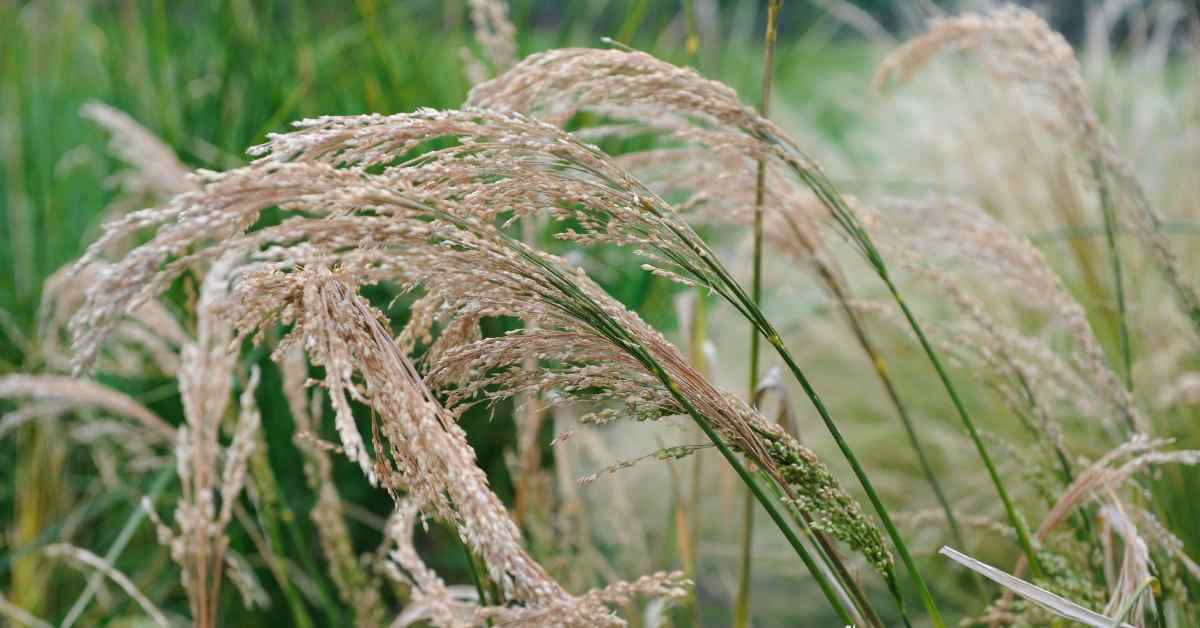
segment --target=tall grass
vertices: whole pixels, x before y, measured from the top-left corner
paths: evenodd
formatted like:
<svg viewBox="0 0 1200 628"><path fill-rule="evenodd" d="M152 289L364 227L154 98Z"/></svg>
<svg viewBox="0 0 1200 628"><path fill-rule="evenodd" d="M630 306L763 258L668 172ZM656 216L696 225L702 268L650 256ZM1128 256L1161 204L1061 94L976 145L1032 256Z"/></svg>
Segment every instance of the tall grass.
<svg viewBox="0 0 1200 628"><path fill-rule="evenodd" d="M668 56L711 67L722 32L701 8L634 3L614 21L613 49L550 47L516 35L525 5L476 0L463 7L356 5L351 15L234 2L191 16L157 3L100 17L79 4L6 8L5 95L6 220L5 366L0 381L2 451L22 472L0 499L15 510L0 615L32 626L139 616L159 625L285 621L297 625L696 625L756 619L866 625L974 623L1035 626L1069 618L1093 625L1194 626L1200 538L1188 496L1197 462L1196 311L1192 248L1165 224L1185 224L1200 192L1182 164L1200 155L1200 139L1170 126L1200 110L1194 76L1135 95L1089 86L1088 71L1116 80L1169 74L1196 54L1174 12L1131 18L1129 61L1103 52L1117 36L1111 7L1090 14L1086 59L1034 13L1013 7L936 19L896 49L867 14L830 2L830 16L869 36L886 93L871 93L861 68L852 89L831 69L810 88L843 99L843 122L814 131L798 112L787 63L804 45L777 31L781 2L768 3L765 19L764 66L757 112L729 85L635 48L656 19ZM396 39L384 26L414 16L443 22L441 47ZM41 155L84 134L77 113L107 132L119 176L95 148ZM675 348L663 302L691 291L685 352ZM295 57L279 68L251 45L271 31L295 42ZM714 448L722 464L692 462L691 489L645 460L669 465ZM181 24L216 44L212 58L168 43ZM1030 231L1064 226L1084 233L1067 248ZM92 64L80 87L37 71ZM988 89L989 116L980 119L963 85ZM749 401L725 387L746 359ZM1171 156L1126 159L1138 141ZM954 49L977 74L934 60ZM342 71L347 55L362 62L362 77ZM309 42L327 20L337 36Z"/></svg>

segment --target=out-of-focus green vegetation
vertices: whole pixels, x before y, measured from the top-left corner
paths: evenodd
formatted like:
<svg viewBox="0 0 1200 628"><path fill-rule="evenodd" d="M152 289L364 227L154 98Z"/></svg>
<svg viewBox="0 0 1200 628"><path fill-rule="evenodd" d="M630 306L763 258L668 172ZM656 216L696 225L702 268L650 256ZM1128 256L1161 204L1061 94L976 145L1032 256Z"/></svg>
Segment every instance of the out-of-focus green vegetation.
<svg viewBox="0 0 1200 628"><path fill-rule="evenodd" d="M290 122L310 116L409 111L419 107L445 108L460 105L469 87L459 51L473 45L464 2L358 0L344 3L230 0L190 3L145 0L121 2L9 2L0 7L0 88L0 125L4 166L0 176L6 235L0 242L0 306L28 333L43 279L75 258L95 234L113 190L106 182L117 164L105 149L106 133L78 115L82 104L95 99L125 111L172 146L188 166L222 169L245 161L244 148L262 142L268 132L286 130ZM674 23L681 9L672 2L565 2L558 12L545 3L515 2L512 9L523 53L568 45L601 46L600 36L621 33L632 44L679 63L689 63L749 94L756 88L758 53L754 43L761 16L756 3L728 3L717 17L718 28L690 55ZM820 76L831 69L859 67L867 60L863 49L852 44L829 45L827 38L801 38L802 14L782 41L777 86L789 101L815 97ZM11 362L14 346L6 334L4 357ZM825 119L836 127L836 112Z"/></svg>

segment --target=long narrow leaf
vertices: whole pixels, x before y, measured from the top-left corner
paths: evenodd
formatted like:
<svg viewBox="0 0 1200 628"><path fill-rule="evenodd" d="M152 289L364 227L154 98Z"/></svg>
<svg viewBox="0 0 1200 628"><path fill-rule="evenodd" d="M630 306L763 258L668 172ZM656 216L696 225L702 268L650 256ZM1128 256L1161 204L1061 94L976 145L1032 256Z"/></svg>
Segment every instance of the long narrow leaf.
<svg viewBox="0 0 1200 628"><path fill-rule="evenodd" d="M938 553L976 572L1045 609L1065 618L1096 628L1110 628L1115 625L1124 628L1134 628L1133 626L1090 610L1080 605L960 552L948 546L943 546Z"/></svg>

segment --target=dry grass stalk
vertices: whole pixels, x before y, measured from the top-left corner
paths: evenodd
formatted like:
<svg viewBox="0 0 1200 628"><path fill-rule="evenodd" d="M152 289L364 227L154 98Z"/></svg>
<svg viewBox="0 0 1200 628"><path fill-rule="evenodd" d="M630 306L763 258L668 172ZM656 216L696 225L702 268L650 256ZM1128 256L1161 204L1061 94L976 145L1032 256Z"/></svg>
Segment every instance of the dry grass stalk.
<svg viewBox="0 0 1200 628"><path fill-rule="evenodd" d="M103 103L91 101L82 106L79 115L96 123L110 134L109 151L130 167L111 176L109 183L120 191L105 210L109 220L150 204L165 202L176 195L196 188L198 184L190 178L191 168L181 162L172 148L126 113ZM130 237L110 243L109 254L120 255L136 244L136 238Z"/></svg>
<svg viewBox="0 0 1200 628"><path fill-rule="evenodd" d="M170 624L162 611L145 596L127 576L101 557L85 549L68 544L59 543L47 546L44 551L50 556L68 559L73 563L93 569L102 574L116 584L132 599L141 607L155 624L161 628L168 628Z"/></svg>
<svg viewBox="0 0 1200 628"><path fill-rule="evenodd" d="M104 348L104 360L98 365L105 373L138 374L157 369L168 375L177 375L180 364L179 349L190 341L191 337L165 305L158 301L149 301L134 311L127 320L121 322ZM69 335L64 333L71 317L85 301L87 289L95 282L106 266L102 261L83 267L67 266L55 272L44 284L38 322L39 342L38 348L48 367L57 371L70 372L72 355L69 346Z"/></svg>
<svg viewBox="0 0 1200 628"><path fill-rule="evenodd" d="M219 622L218 610L222 577L228 562L228 538L224 532L232 518L235 503L244 486L247 461L254 447L254 434L259 428L261 419L253 397L258 380L257 369L253 370L241 397L241 407L232 441L223 452L218 439L220 428L229 406L236 355L231 349L232 329L216 315L215 307L226 294L229 272L239 258L234 254L219 260L206 276L199 302L196 339L183 349L184 365L179 374L180 391L183 401L185 424L175 433L176 461L183 491L174 513L175 528L167 526L147 504L157 528L160 542L169 547L172 557L182 568L182 582L187 592L193 619L199 626L212 626Z"/></svg>
<svg viewBox="0 0 1200 628"><path fill-rule="evenodd" d="M165 200L181 193L193 190L196 186L189 176L191 169L180 162L174 150L161 139L142 126L126 113L103 103L90 101L81 108L80 115L95 122L110 133L110 149L113 154L134 168L121 174L116 181L129 193Z"/></svg>
<svg viewBox="0 0 1200 628"><path fill-rule="evenodd" d="M134 419L146 427L155 440L170 442L174 439L175 430L156 414L127 395L108 387L88 381L65 376L45 375L9 375L0 378L0 398L26 398L52 403L58 410L87 408L93 407Z"/></svg>
<svg viewBox="0 0 1200 628"><path fill-rule="evenodd" d="M1106 398L1112 408L1101 417L1110 426L1132 425L1139 433L1149 430L1148 420L1137 410L1132 397L1111 368L1080 304L1067 290L1060 276L1053 271L1038 248L977 208L948 199L930 199L922 202L889 202L871 223L881 247L904 269L932 279L967 318L976 322L985 336L981 344L992 349L1033 387L1061 372L1058 361L1025 362L1015 357L1024 354L1036 359L1018 333L1007 331L994 322L983 303L969 292L981 292L983 288L1007 298L1016 293L1026 308L1040 310L1066 330L1076 348L1067 364L1088 384L1089 392L1079 391L1064 395L1064 399L1086 400L1097 397ZM956 280L945 268L952 266L957 274L968 275L973 281ZM1058 429L1047 425L1051 435ZM968 292L968 285L981 287Z"/></svg>
<svg viewBox="0 0 1200 628"><path fill-rule="evenodd" d="M558 308L560 285L545 286L546 258L528 258L530 250L512 247L477 220L493 220L502 209L520 216L548 209L579 220L587 232L565 234L574 241L636 243L662 251L654 257L701 269L711 262L705 247L668 207L593 148L578 143L556 128L515 115L480 111L446 112L421 111L413 114L319 119L305 123L297 133L273 137L260 164L213 178L206 197L183 195L167 211L149 210L112 225L107 238L148 221L165 223L153 241L131 253L119 266L134 273L99 291L91 305L77 321L83 358L96 337L111 325L121 299L143 300L194 259L214 256L220 247L170 261L162 272L133 271L155 259L165 261L200 235L193 230L200 224L217 231L248 226L259 208L273 203L289 208L318 208L332 218L318 222L294 220L247 235L248 243L307 240L291 252L267 251L289 267L324 258L314 246L333 250L351 243L356 248L340 256L347 269L364 279L388 278L454 298L459 310L428 297L414 309L413 321L400 337L403 346L429 337L430 307L455 314L425 359L434 362L447 347L475 338L478 318L505 313L544 326L581 323L528 310L532 302ZM591 312L614 320L604 323L628 330L680 382L699 388L682 392L755 460L766 462L775 454L791 461L792 444L771 454L754 430L775 431L744 407L731 406L726 396L707 387L669 343L589 282L567 286L569 298L586 300L564 314ZM594 335L569 346L553 331L531 330L510 339L485 339L493 360L543 346L547 358L568 346L574 356L588 356L594 345L602 372L580 374L627 392L654 390L646 385L653 378L625 347ZM316 163L279 163L285 160L367 166L389 160L435 137L457 136L461 144L424 155L403 166L370 176L357 169L335 170ZM398 189L433 198L483 236L444 224L396 220L422 211L419 205L392 191ZM403 242L408 264L384 260L368 243ZM678 408L662 384L642 409L661 416L663 404ZM364 203L390 220L337 217ZM461 240L464 251L419 245L430 236L449 242ZM490 364L473 362L488 355L470 355L460 359L465 368L485 370ZM848 529L864 530L859 515L844 510ZM570 201L582 203L595 214L562 207ZM462 292L475 286L495 291L495 296ZM362 451L347 428L347 451ZM449 397L452 406L475 394L468 391ZM578 273L563 270L555 282L571 281ZM885 554L876 553L871 562L879 566ZM563 162L573 165L568 171L554 166ZM431 381L448 378L434 373Z"/></svg>

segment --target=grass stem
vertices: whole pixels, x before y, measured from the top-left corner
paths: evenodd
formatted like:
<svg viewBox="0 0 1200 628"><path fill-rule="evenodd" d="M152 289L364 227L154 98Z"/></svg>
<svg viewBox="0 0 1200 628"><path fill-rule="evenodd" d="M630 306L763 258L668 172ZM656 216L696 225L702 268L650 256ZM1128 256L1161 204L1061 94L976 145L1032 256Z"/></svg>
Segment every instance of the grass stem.
<svg viewBox="0 0 1200 628"><path fill-rule="evenodd" d="M982 460L1010 521L1016 533L1020 544L1029 561L1034 577L1041 577L1043 573L1027 526L1018 513L977 429L949 376L909 307L888 275L884 273L882 277L886 285L918 339L948 394Z"/></svg>
<svg viewBox="0 0 1200 628"><path fill-rule="evenodd" d="M886 362L870 339L862 322L850 304L843 288L832 268L822 260L814 256L816 260L818 273L839 304L860 347L868 359L890 402L896 410L911 445L916 454L923 473L945 515L951 536L959 546L965 547L960 526L926 452L919 438L907 408L901 399L893 381L887 370Z"/></svg>
<svg viewBox="0 0 1200 628"><path fill-rule="evenodd" d="M741 549L737 595L734 606L733 628L745 628L749 626L753 538L753 499L748 493L745 498L742 516ZM765 194L765 180L766 162L760 158L757 163L753 233L752 299L757 305L762 299L763 251L763 209ZM771 0L768 6L767 26L764 35L764 54L761 97L759 111L765 118L768 114L773 70L774 51L778 30L778 17L783 0ZM750 330L750 346L748 396L753 398L759 382L760 343L757 331L752 324Z"/></svg>
<svg viewBox="0 0 1200 628"><path fill-rule="evenodd" d="M1116 235L1116 218L1110 190L1100 160L1096 159L1092 161L1093 173L1097 185L1104 221L1105 238L1110 258L1117 306L1117 323L1126 389L1132 393L1132 351L1128 325L1122 266ZM1127 417L1133 429L1132 417Z"/></svg>
<svg viewBox="0 0 1200 628"><path fill-rule="evenodd" d="M935 628L942 628L945 624L924 580L917 569L909 551L865 471L829 413L823 402L784 344L779 333L759 307L723 266L715 261L716 257L702 243L677 233L681 240L696 248L696 252L720 285L712 285L741 313L749 319L786 364L791 374L801 385L856 477L880 518L888 535L919 592L923 603ZM904 601L893 581L889 581L889 588L906 623L908 622Z"/></svg>
<svg viewBox="0 0 1200 628"><path fill-rule="evenodd" d="M1010 523L1015 530L1019 543L1029 562L1034 576L1039 578L1043 573L1027 525L1017 512L972 419L941 361L892 279L887 266L866 230L833 184L817 169L807 165L807 158L795 159L791 153L798 153L798 150L773 138L766 138L777 143L784 149L785 162L809 187L830 211L833 217L847 233L887 288L913 330L968 432L984 464L1000 498ZM907 550L900 550L903 559Z"/></svg>
<svg viewBox="0 0 1200 628"><path fill-rule="evenodd" d="M111 565L122 554L138 528L147 515L146 510L139 504L135 504L133 511L104 557L105 562ZM70 628L82 615L98 591L105 575L98 571L89 577L85 590L73 604L61 624L65 628ZM156 476L147 495L152 503L175 475L175 466L168 466Z"/></svg>

